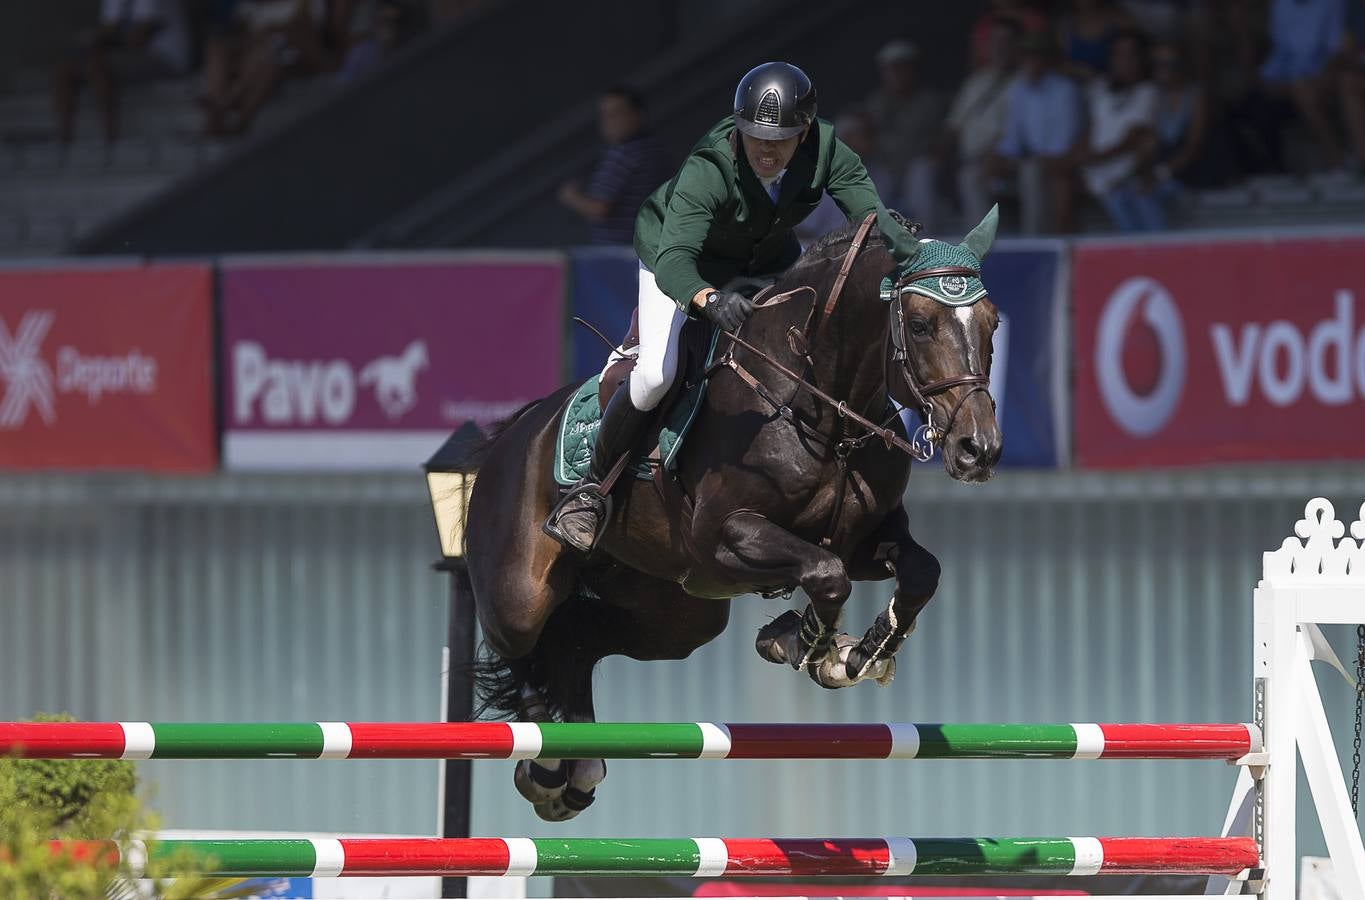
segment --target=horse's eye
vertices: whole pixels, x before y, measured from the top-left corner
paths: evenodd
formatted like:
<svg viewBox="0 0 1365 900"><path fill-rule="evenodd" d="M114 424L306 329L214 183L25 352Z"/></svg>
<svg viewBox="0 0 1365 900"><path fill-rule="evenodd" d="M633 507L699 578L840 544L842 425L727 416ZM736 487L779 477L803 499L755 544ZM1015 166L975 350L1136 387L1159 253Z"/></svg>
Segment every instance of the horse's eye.
<svg viewBox="0 0 1365 900"><path fill-rule="evenodd" d="M908 320L909 329L912 335L916 337L925 337L929 335L930 329L928 322L924 319L919 317L913 317Z"/></svg>

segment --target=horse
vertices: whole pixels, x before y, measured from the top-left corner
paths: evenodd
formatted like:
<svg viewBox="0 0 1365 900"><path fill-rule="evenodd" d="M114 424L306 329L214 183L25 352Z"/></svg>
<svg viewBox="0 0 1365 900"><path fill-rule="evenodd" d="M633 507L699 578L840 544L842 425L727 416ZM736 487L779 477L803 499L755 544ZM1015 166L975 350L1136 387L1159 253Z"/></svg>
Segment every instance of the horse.
<svg viewBox="0 0 1365 900"><path fill-rule="evenodd" d="M909 223L884 209L858 225L824 236L755 300L756 311L736 334L720 333L703 403L672 473L655 472L654 482L626 476L615 488L615 508L594 553L585 559L542 533L541 526L561 494L552 472L559 421L573 385L519 410L489 437L468 504L465 555L484 641L476 676L485 711L530 721L593 722L592 671L600 660L616 654L639 660L683 659L724 631L731 599L750 592L779 597L801 587L810 600L803 615L790 610L761 629L755 646L765 659L804 671L824 688L843 688L864 680L890 681L897 652L937 588L941 569L935 557L912 537L903 503L913 457L928 460L936 443L949 476L970 484L988 479L1001 452L1001 436L987 387L997 311L979 282L980 261L994 241L995 210L959 245L917 238ZM543 820L572 819L592 802L606 771L603 760L521 760L513 782ZM838 631L840 610L856 582L895 579L893 598L860 641ZM889 398L918 411L924 421L913 444Z"/></svg>

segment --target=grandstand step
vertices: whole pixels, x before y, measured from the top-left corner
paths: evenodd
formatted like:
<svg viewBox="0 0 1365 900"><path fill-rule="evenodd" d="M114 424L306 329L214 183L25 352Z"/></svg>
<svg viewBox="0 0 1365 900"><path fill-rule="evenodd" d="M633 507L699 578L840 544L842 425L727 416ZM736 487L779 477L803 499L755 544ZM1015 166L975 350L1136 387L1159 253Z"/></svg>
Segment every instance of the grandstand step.
<svg viewBox="0 0 1365 900"><path fill-rule="evenodd" d="M73 235L72 221L67 215L42 214L28 217L26 221L23 235L21 239L21 246L30 250L39 250L58 251L68 245Z"/></svg>
<svg viewBox="0 0 1365 900"><path fill-rule="evenodd" d="M0 209L25 212L32 214L46 211L65 212L83 209L110 211L124 208L143 199L168 184L171 179L164 176L127 176L106 174L102 179L98 177L49 179L29 179L19 182L8 180L0 183Z"/></svg>
<svg viewBox="0 0 1365 900"><path fill-rule="evenodd" d="M1197 208L1210 210L1227 209L1246 209L1255 203L1255 196L1248 187L1238 186L1227 188L1203 190L1195 194L1195 204Z"/></svg>

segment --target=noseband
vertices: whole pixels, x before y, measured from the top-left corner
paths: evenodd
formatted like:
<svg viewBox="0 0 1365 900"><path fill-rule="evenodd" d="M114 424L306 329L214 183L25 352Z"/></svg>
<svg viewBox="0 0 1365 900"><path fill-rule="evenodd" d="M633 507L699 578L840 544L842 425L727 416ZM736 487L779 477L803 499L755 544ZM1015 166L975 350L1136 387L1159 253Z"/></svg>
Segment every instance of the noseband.
<svg viewBox="0 0 1365 900"><path fill-rule="evenodd" d="M905 313L900 298L909 285L917 281L943 277L980 278L980 273L968 267L947 266L921 270L907 274L895 283L894 316L888 327L892 349L887 364L895 363L923 422L911 437L914 458L923 463L932 457L936 444L950 433L956 418L966 401L976 392L986 393L994 408L994 401L989 392L989 379L986 375L973 373L922 383L914 370L908 350L908 341L905 332ZM937 428L934 417L935 408L929 399L960 386L971 386L955 402L943 426ZM892 383L888 372L887 383Z"/></svg>

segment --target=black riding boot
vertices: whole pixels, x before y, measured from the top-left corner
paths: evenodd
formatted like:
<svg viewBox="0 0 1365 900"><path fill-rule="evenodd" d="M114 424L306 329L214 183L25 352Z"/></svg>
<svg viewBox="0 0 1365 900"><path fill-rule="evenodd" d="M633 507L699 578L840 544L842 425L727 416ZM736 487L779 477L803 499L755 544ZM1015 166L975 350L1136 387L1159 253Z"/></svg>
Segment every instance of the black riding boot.
<svg viewBox="0 0 1365 900"><path fill-rule="evenodd" d="M640 440L654 411L640 411L632 403L628 382L618 388L607 405L595 441L588 478L574 486L552 513L544 528L545 532L573 549L585 554L590 553L606 523L610 503L599 487L615 464L624 455L631 452Z"/></svg>

